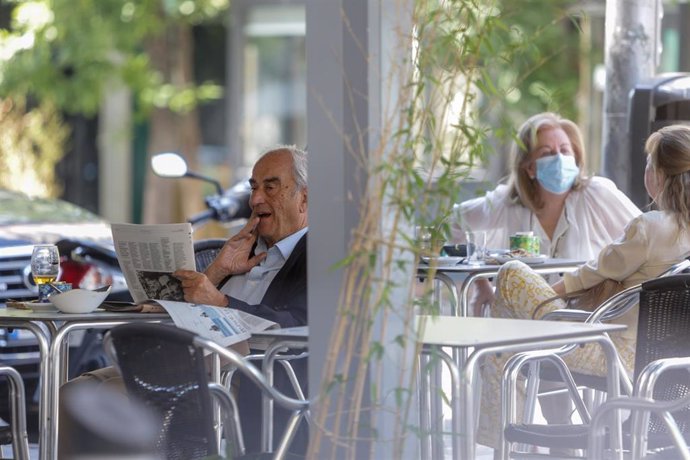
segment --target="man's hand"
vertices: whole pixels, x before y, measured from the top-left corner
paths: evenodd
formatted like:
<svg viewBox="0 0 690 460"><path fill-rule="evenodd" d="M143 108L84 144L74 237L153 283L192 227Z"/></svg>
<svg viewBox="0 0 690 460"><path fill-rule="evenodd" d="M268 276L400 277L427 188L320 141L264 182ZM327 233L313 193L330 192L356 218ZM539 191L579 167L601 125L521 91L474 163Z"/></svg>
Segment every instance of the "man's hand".
<svg viewBox="0 0 690 460"><path fill-rule="evenodd" d="M216 258L206 270L205 274L213 285L217 285L225 278L230 275L242 274L247 272L264 260L267 254L263 253L250 257L252 249L256 241L257 237L255 230L260 220L257 216L252 216L242 230L228 240L224 245L221 251Z"/></svg>
<svg viewBox="0 0 690 460"><path fill-rule="evenodd" d="M180 280L184 291L184 298L187 302L220 306L226 306L227 301L225 295L219 291L216 287L208 278L205 274L190 270L176 270L173 274L176 278Z"/></svg>

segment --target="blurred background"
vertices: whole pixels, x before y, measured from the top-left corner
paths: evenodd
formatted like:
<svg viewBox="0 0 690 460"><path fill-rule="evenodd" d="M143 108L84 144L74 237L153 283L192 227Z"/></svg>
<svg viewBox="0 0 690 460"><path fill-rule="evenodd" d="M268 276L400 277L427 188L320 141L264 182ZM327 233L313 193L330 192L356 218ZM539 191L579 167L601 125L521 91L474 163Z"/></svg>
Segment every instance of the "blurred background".
<svg viewBox="0 0 690 460"><path fill-rule="evenodd" d="M152 176L148 163L150 155L171 150L183 154L193 170L215 177L226 187L245 178L258 153L274 143L306 145L305 0L0 0L0 188L23 191L32 195L63 198L115 222L176 223L204 208L203 195L213 190L190 180L167 180ZM601 171L601 159L605 0L506 0L499 3L515 37L538 30L533 45L517 54L510 65L497 70L494 80L507 94L502 104L484 111L488 125L515 127L531 114L544 110L554 110L577 121L585 133L591 173ZM690 50L687 46L690 5L684 1L664 0L660 37L663 47L658 72L690 71ZM495 180L503 175L506 155L495 155L476 167L479 180ZM226 230L207 226L199 236L221 236Z"/></svg>

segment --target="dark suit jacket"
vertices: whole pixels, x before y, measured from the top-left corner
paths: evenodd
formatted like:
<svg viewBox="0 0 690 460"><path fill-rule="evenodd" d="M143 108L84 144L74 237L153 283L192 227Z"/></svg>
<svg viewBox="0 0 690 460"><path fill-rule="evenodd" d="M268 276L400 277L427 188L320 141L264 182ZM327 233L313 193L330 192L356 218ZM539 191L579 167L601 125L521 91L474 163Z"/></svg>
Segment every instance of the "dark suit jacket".
<svg viewBox="0 0 690 460"><path fill-rule="evenodd" d="M307 276L306 272L307 258L306 250L307 246L307 233L297 243L294 249L269 286L260 305L250 305L237 299L230 297L229 306L278 323L283 328L307 325Z"/></svg>

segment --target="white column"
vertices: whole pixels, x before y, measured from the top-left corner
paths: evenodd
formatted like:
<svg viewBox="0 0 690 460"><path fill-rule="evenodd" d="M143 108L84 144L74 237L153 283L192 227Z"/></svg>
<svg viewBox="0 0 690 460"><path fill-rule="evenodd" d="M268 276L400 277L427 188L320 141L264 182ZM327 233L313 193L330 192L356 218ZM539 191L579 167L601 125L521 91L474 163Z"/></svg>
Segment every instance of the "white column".
<svg viewBox="0 0 690 460"><path fill-rule="evenodd" d="M382 111L394 108L398 82L387 80L391 67L399 65L400 39L398 27L409 27L409 21L401 25L401 15L408 4L399 0L307 0L307 115L309 158L309 205L310 223L308 269L310 338L309 347L310 397L315 397L321 389L323 366L326 361L344 270L333 270L331 266L348 256L351 231L358 225L363 189L369 179L357 163L361 159L366 162L372 146L378 145L382 125L389 116ZM400 382L400 368L411 369L410 356L392 346L386 350L384 377L377 384L378 394L392 395L385 403L390 410L376 410L376 439L373 443L351 441L358 453L353 458L368 458L373 447L373 458L387 458L393 452L392 435L401 414L393 397ZM377 336L372 339L386 343L403 332L402 323L396 323L395 315L388 315L385 337ZM404 458L418 458L417 439L413 434L405 440ZM372 412L360 413L360 426L368 426ZM403 286L408 286L414 274L399 272ZM364 130L363 144L368 151L362 153L356 148ZM388 226L386 209L381 212L383 228ZM321 442L327 445L321 452L331 452L328 438L324 437ZM409 420L418 420L413 410ZM371 435L364 427L361 436ZM340 450L337 458L345 455Z"/></svg>

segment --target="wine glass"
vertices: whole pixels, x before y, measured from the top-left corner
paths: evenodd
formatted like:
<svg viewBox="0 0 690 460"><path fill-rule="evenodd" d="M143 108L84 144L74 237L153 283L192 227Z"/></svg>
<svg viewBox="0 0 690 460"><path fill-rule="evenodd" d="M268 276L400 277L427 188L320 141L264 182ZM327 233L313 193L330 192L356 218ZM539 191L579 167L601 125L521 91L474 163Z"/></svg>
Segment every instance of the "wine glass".
<svg viewBox="0 0 690 460"><path fill-rule="evenodd" d="M40 296L41 290L40 285L54 282L57 278L59 273L59 254L57 246L52 244L35 245L33 249L31 260L31 270L33 279L39 290L39 302L43 302L47 301L47 295Z"/></svg>

